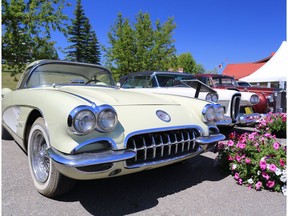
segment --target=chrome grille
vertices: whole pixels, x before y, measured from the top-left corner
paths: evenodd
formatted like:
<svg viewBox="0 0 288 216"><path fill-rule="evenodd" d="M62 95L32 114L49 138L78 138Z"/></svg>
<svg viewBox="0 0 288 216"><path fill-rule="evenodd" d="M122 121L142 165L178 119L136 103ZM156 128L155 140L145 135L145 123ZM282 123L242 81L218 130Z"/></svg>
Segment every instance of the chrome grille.
<svg viewBox="0 0 288 216"><path fill-rule="evenodd" d="M200 151L199 146L195 141L196 137L201 136L197 129L181 129L179 130L175 130L149 133L132 136L127 143L127 148L132 149L136 152L136 156L133 158L126 161L126 165L128 168L132 168L161 162L178 158L187 156Z"/></svg>
<svg viewBox="0 0 288 216"><path fill-rule="evenodd" d="M231 117L233 121L236 121L240 111L240 107L241 95L239 94L235 94L235 96L234 94L232 98L231 111Z"/></svg>

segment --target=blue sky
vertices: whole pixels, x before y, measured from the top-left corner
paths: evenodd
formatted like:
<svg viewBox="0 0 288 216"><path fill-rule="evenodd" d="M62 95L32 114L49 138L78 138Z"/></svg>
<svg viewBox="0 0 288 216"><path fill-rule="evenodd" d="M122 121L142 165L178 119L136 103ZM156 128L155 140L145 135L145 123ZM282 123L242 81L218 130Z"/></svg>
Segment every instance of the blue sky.
<svg viewBox="0 0 288 216"><path fill-rule="evenodd" d="M197 63L203 65L206 70L212 70L220 64L224 62L224 69L227 63L240 63L257 61L264 58L277 51L283 41L286 40L286 0L177 0L82 0L82 5L86 15L89 19L92 26L96 33L99 43L109 47L107 35L115 21L118 13L122 13L123 17L128 18L131 23L135 22L135 18L139 11L149 13L153 24L158 18L162 24L170 17L174 17L174 21L176 25L173 36L176 41L175 46L178 54L190 52ZM58 41L56 46L66 47L68 46L66 38L58 34L53 34L52 40ZM73 19L76 2L76 0L70 0L72 6L63 11ZM59 53L60 58L63 58L63 54Z"/></svg>

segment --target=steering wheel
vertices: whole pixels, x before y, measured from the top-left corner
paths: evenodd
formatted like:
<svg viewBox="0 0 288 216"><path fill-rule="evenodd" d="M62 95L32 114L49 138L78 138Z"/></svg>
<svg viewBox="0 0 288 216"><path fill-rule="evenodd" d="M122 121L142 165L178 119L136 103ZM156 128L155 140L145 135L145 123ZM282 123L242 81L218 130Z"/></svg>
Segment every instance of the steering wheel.
<svg viewBox="0 0 288 216"><path fill-rule="evenodd" d="M85 81L85 85L86 85L92 82L95 82L96 85L97 82L101 82L94 77L91 78L91 79L86 82Z"/></svg>

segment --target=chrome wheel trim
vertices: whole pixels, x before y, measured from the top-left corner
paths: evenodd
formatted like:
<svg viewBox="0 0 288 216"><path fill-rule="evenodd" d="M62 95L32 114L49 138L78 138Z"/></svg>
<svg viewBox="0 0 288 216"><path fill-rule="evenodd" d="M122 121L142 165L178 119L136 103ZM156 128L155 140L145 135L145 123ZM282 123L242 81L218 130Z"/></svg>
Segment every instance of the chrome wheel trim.
<svg viewBox="0 0 288 216"><path fill-rule="evenodd" d="M50 168L50 160L45 150L46 150L48 146L45 138L43 135L42 131L38 130L35 130L32 135L31 140L31 147L30 152L31 150L31 156L30 161L31 159L31 164L35 178L40 182L42 183L46 182L49 176Z"/></svg>

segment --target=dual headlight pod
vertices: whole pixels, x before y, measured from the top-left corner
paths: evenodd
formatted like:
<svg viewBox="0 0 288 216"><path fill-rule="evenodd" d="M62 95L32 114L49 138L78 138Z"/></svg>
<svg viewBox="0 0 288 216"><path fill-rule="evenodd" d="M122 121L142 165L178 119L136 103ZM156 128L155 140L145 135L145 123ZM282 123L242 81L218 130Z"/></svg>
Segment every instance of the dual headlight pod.
<svg viewBox="0 0 288 216"><path fill-rule="evenodd" d="M208 104L203 108L202 113L204 122L208 123L209 122L216 122L221 121L224 117L224 107L219 104Z"/></svg>
<svg viewBox="0 0 288 216"><path fill-rule="evenodd" d="M218 100L218 94L216 93L209 93L207 94L205 99L208 101L210 101L216 103Z"/></svg>
<svg viewBox="0 0 288 216"><path fill-rule="evenodd" d="M69 115L68 120L68 126L71 131L76 134L80 135L84 135L89 133L96 129L98 131L103 133L112 131L116 126L118 122L118 119L116 111L110 106L108 105L103 105L101 106L79 106L72 110Z"/></svg>

